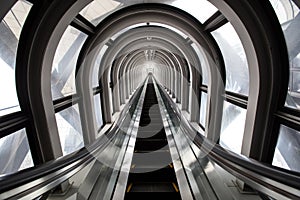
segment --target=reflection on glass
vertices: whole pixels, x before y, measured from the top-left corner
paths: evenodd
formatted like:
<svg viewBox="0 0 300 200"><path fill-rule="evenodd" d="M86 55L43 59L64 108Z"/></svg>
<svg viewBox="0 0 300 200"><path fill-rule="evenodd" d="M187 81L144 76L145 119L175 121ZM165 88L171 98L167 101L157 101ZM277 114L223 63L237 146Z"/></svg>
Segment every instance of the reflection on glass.
<svg viewBox="0 0 300 200"><path fill-rule="evenodd" d="M279 135L275 152L272 165L273 164L275 166L300 172L300 132L297 131L291 128L281 125Z"/></svg>
<svg viewBox="0 0 300 200"><path fill-rule="evenodd" d="M30 151L26 133L25 129L23 129L18 131L0 139L0 156L1 160L0 165L0 174L4 174L13 173L23 169L28 168L33 166L33 162Z"/></svg>
<svg viewBox="0 0 300 200"><path fill-rule="evenodd" d="M98 74L101 61L102 58L105 52L108 48L108 46L106 45L104 45L97 56L97 57L94 64L92 78L92 86L93 88L99 86L99 82L98 78L99 74Z"/></svg>
<svg viewBox="0 0 300 200"><path fill-rule="evenodd" d="M76 64L80 50L83 44L87 37L87 35L74 28L69 26L64 33L57 47L52 66L51 83L52 98L55 99L68 95L76 93L75 82L75 72Z"/></svg>
<svg viewBox="0 0 300 200"><path fill-rule="evenodd" d="M26 18L31 8L31 4L25 1L17 1L15 5L11 8L3 19L0 24L0 90L4 98L0 98L0 116L2 116L20 110L19 104L16 91L15 78L15 65L17 49L21 31L24 24Z"/></svg>
<svg viewBox="0 0 300 200"><path fill-rule="evenodd" d="M77 104L60 112L55 114L56 119L59 133L60 140L63 152L63 155L66 155L75 151L83 147L84 146L82 133L81 122L80 118L79 113L78 105Z"/></svg>
<svg viewBox="0 0 300 200"><path fill-rule="evenodd" d="M208 1L206 0L177 0L173 2L172 5L181 9L187 12L192 15L196 18L201 22L203 23L217 11L217 8Z"/></svg>
<svg viewBox="0 0 300 200"><path fill-rule="evenodd" d="M94 25L96 26L103 18L103 16L113 10L120 5L121 5L120 2L112 0L94 0L83 9L80 13L83 16L88 20Z"/></svg>
<svg viewBox="0 0 300 200"><path fill-rule="evenodd" d="M240 39L233 27L230 23L228 23L217 30L212 32L212 34L216 40L220 48L224 58L226 70L226 85L225 89L232 92L239 93L244 95L248 95L249 87L249 78L248 65L246 55Z"/></svg>
<svg viewBox="0 0 300 200"><path fill-rule="evenodd" d="M116 40L119 36L128 31L134 28L140 27L141 26L145 26L145 23L139 23L137 24L131 25L127 27L116 33L112 36L111 37L112 40ZM151 23L152 25L155 23Z"/></svg>
<svg viewBox="0 0 300 200"><path fill-rule="evenodd" d="M98 127L98 130L103 124L102 116L101 103L100 94L98 94L94 96L94 106L96 118L97 123Z"/></svg>
<svg viewBox="0 0 300 200"><path fill-rule="evenodd" d="M150 25L162 27L169 29L174 32L178 34L184 38L186 39L188 36L180 30L176 28L166 24L154 22L149 24L152 24Z"/></svg>
<svg viewBox="0 0 300 200"><path fill-rule="evenodd" d="M208 69L209 65L207 60L206 55L204 55L203 49L198 49L201 48L201 47L198 48L194 42L192 45L191 43L191 45L195 51L199 59L201 64L202 74L202 84L207 86L208 84L209 86L208 79Z"/></svg>
<svg viewBox="0 0 300 200"><path fill-rule="evenodd" d="M200 114L200 124L204 127L205 127L206 119L206 115L207 99L207 94L205 92L201 92L201 99Z"/></svg>
<svg viewBox="0 0 300 200"><path fill-rule="evenodd" d="M293 1L289 0L270 0L271 3L274 9L281 24L282 29L284 33L289 55L290 69L290 78L287 97L286 100L286 106L297 109L300 109L300 75L299 77L300 69L300 33L299 29L300 25L300 15L299 8L295 5Z"/></svg>
<svg viewBox="0 0 300 200"><path fill-rule="evenodd" d="M299 8L296 6L292 0L270 0L270 2L274 9L277 15L278 19L281 24L288 22L289 24L290 20L292 20L297 16L299 12Z"/></svg>
<svg viewBox="0 0 300 200"><path fill-rule="evenodd" d="M242 142L243 138L245 122L246 118L246 110L227 102L226 103L225 101L223 110L222 123L220 139L220 145L225 148L230 150L236 153L241 153Z"/></svg>

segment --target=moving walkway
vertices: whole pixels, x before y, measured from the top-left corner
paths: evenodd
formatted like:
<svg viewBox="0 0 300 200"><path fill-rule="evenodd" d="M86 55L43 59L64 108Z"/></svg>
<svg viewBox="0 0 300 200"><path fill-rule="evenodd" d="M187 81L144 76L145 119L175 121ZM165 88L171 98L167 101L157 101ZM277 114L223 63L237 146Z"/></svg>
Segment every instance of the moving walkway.
<svg viewBox="0 0 300 200"><path fill-rule="evenodd" d="M157 197L164 193L175 199L243 199L243 194L236 194L232 189L232 185L225 184L227 178L242 181L252 188L252 199L300 199L300 178L299 173L289 171L266 165L256 161L228 151L208 140L191 125L181 114L176 104L164 89L152 76L148 76L144 83L134 93L112 126L92 144L78 151L53 161L12 174L5 175L0 177L0 199L132 199L136 197L148 196Z"/></svg>

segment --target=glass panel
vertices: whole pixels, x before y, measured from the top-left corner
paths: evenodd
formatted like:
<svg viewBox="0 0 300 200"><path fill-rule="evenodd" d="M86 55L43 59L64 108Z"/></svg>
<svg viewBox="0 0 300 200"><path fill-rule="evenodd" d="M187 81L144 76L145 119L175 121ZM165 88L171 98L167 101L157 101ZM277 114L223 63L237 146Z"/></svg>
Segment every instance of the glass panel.
<svg viewBox="0 0 300 200"><path fill-rule="evenodd" d="M106 45L104 45L97 56L93 69L92 80L92 86L93 88L99 86L98 75L99 77L98 73L101 61L102 58L104 54L108 48L108 46Z"/></svg>
<svg viewBox="0 0 300 200"><path fill-rule="evenodd" d="M202 84L207 86L208 84L209 86L208 79L208 67L209 65L206 57L202 52L204 51L202 51L197 47L195 43L191 44L191 45L195 51L198 56L199 59L201 64L202 74Z"/></svg>
<svg viewBox="0 0 300 200"><path fill-rule="evenodd" d="M27 137L25 129L23 129L18 131L0 139L0 160L1 158L0 167L0 174L4 174L13 173L23 169L28 168L33 166L33 162L30 151Z"/></svg>
<svg viewBox="0 0 300 200"><path fill-rule="evenodd" d="M120 2L119 2L112 0L94 0L83 9L80 13L83 16L93 24L96 26L102 20L104 15L105 15L116 8L120 5L121 5Z"/></svg>
<svg viewBox="0 0 300 200"><path fill-rule="evenodd" d="M173 2L172 5L181 9L187 12L192 15L196 18L201 22L203 23L217 11L217 8L209 2L206 0L177 0Z"/></svg>
<svg viewBox="0 0 300 200"><path fill-rule="evenodd" d="M246 118L246 109L244 109L227 102L224 103L221 130L220 141L220 145L225 148L230 150L236 153L241 153L242 142L243 138L245 122Z"/></svg>
<svg viewBox="0 0 300 200"><path fill-rule="evenodd" d="M119 36L132 29L135 28L142 26L145 26L145 23L137 23L139 24L135 24L127 27L118 32L111 37L112 40L116 40ZM152 25L155 23L151 23Z"/></svg>
<svg viewBox="0 0 300 200"><path fill-rule="evenodd" d="M77 104L60 112L55 114L58 128L59 134L60 139L63 152L63 155L66 155L75 151L83 147L84 146L82 133L81 122L78 105Z"/></svg>
<svg viewBox="0 0 300 200"><path fill-rule="evenodd" d="M205 127L206 119L207 99L207 94L205 92L201 92L201 99L200 114L200 124L204 127Z"/></svg>
<svg viewBox="0 0 300 200"><path fill-rule="evenodd" d="M15 78L15 65L17 50L20 34L26 18L31 8L32 4L25 1L17 1L16 3L6 15L3 19L0 24L0 85L0 89L1 93L6 97L4 98L0 98L0 116L21 110L20 109L16 91Z"/></svg>
<svg viewBox="0 0 300 200"><path fill-rule="evenodd" d="M98 127L98 130L103 124L102 116L101 103L100 94L98 94L94 96L94 106L96 118L97 123Z"/></svg>
<svg viewBox="0 0 300 200"><path fill-rule="evenodd" d="M220 48L224 58L226 70L226 85L225 89L229 91L238 93L248 95L249 87L249 74L247 60L245 52L241 42L236 32L231 24L227 22L227 24L212 32L212 34L216 40ZM227 50L230 49L230 51Z"/></svg>
<svg viewBox="0 0 300 200"><path fill-rule="evenodd" d="M280 128L279 138L278 139L276 148L272 164L275 166L300 172L300 132L297 131L291 128L281 125Z"/></svg>
<svg viewBox="0 0 300 200"><path fill-rule="evenodd" d="M272 5L277 15L279 21L282 25L287 22L290 23L290 20L293 20L297 16L299 12L299 8L296 6L292 0L270 0L270 2Z"/></svg>
<svg viewBox="0 0 300 200"><path fill-rule="evenodd" d="M87 35L74 28L69 26L64 33L58 45L54 58L52 68L51 82L52 98L55 99L76 93L75 82L75 73L76 63L82 46L87 37Z"/></svg>
<svg viewBox="0 0 300 200"><path fill-rule="evenodd" d="M188 36L180 30L176 28L165 24L153 22L154 23L150 23L150 25L163 27L169 29L174 32L178 34L184 38L187 38Z"/></svg>
<svg viewBox="0 0 300 200"><path fill-rule="evenodd" d="M283 30L288 49L290 66L290 79L286 101L285 105L292 108L299 109L300 101L300 78L299 74L300 70L300 33L299 29L300 25L300 15L299 8L290 0L270 0L271 3L274 9L281 24L282 30Z"/></svg>

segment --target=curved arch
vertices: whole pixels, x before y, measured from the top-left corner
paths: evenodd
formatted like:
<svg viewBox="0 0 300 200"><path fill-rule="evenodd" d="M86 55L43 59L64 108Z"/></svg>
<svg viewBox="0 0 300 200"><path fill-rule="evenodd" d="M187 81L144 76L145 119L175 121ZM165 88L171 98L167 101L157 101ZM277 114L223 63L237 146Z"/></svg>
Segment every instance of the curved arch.
<svg viewBox="0 0 300 200"><path fill-rule="evenodd" d="M191 65L194 70L194 78L201 77L202 72L200 62L195 52L191 49L189 44L186 39L183 38L176 33L168 29L160 27L146 26L148 27L142 27L136 28L127 32L120 36L112 43L111 48L106 52L109 57L105 57L101 66L105 66L110 64L104 64L108 62L112 64L112 60L119 55L126 54L122 52L130 52L134 49L138 49L144 46L153 46L154 49L159 47L166 46L164 51L170 51L171 48L176 53L181 53L188 61L189 70L191 70ZM196 111L199 110L199 95L196 94L201 84L201 78L197 82L196 78L191 85L192 89L188 89L188 84L191 80L187 79L188 75L184 73L183 75L184 79L182 80L187 80L183 91L194 91L185 94L182 99L183 105L182 107L190 112L192 121L198 121L199 116L199 112ZM174 95L174 84L170 83L167 85L167 89L171 89ZM172 77L170 81L176 82L173 79L174 73L172 73ZM115 67L112 67L111 73L115 73L114 72ZM189 98L189 94L195 96L195 98ZM193 99L189 105L188 99ZM151 41L148 41L147 37L151 37ZM181 70L181 72L185 72L185 70ZM190 74L192 73L188 71Z"/></svg>
<svg viewBox="0 0 300 200"><path fill-rule="evenodd" d="M29 14L23 29L29 30L23 31L21 36L17 55L16 80L17 92L20 99L20 105L30 117L31 128L30 133L36 138L35 145L40 151L40 160L43 162L62 156L62 152L54 110L51 92L51 75L52 63L56 49L61 37L69 24L83 7L87 5L90 1L81 0L77 1L73 0L66 2L56 0L48 3L34 5ZM52 15L54 11L56 14Z"/></svg>
<svg viewBox="0 0 300 200"><path fill-rule="evenodd" d="M278 109L284 105L288 85L289 67L287 50L283 34L277 18L269 1L263 2L258 0L248 1L242 0L238 2L231 0L220 1L214 0L210 0L223 14L230 22L233 26L238 34L244 47L247 58L248 64L250 84L249 91L248 104L244 137L242 148L242 154L266 162L271 163L278 135L276 135L279 131L273 130L275 121L274 116ZM274 46L276 43L276 49Z"/></svg>

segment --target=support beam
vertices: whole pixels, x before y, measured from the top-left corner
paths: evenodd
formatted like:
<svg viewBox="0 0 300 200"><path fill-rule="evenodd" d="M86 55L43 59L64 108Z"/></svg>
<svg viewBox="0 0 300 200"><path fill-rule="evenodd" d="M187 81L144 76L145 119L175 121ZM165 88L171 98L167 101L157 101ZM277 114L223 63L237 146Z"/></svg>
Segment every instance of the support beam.
<svg viewBox="0 0 300 200"><path fill-rule="evenodd" d="M227 23L228 21L223 14L219 11L218 11L212 15L208 20L204 22L203 27L204 25L204 30L208 32L211 32L219 28Z"/></svg>

